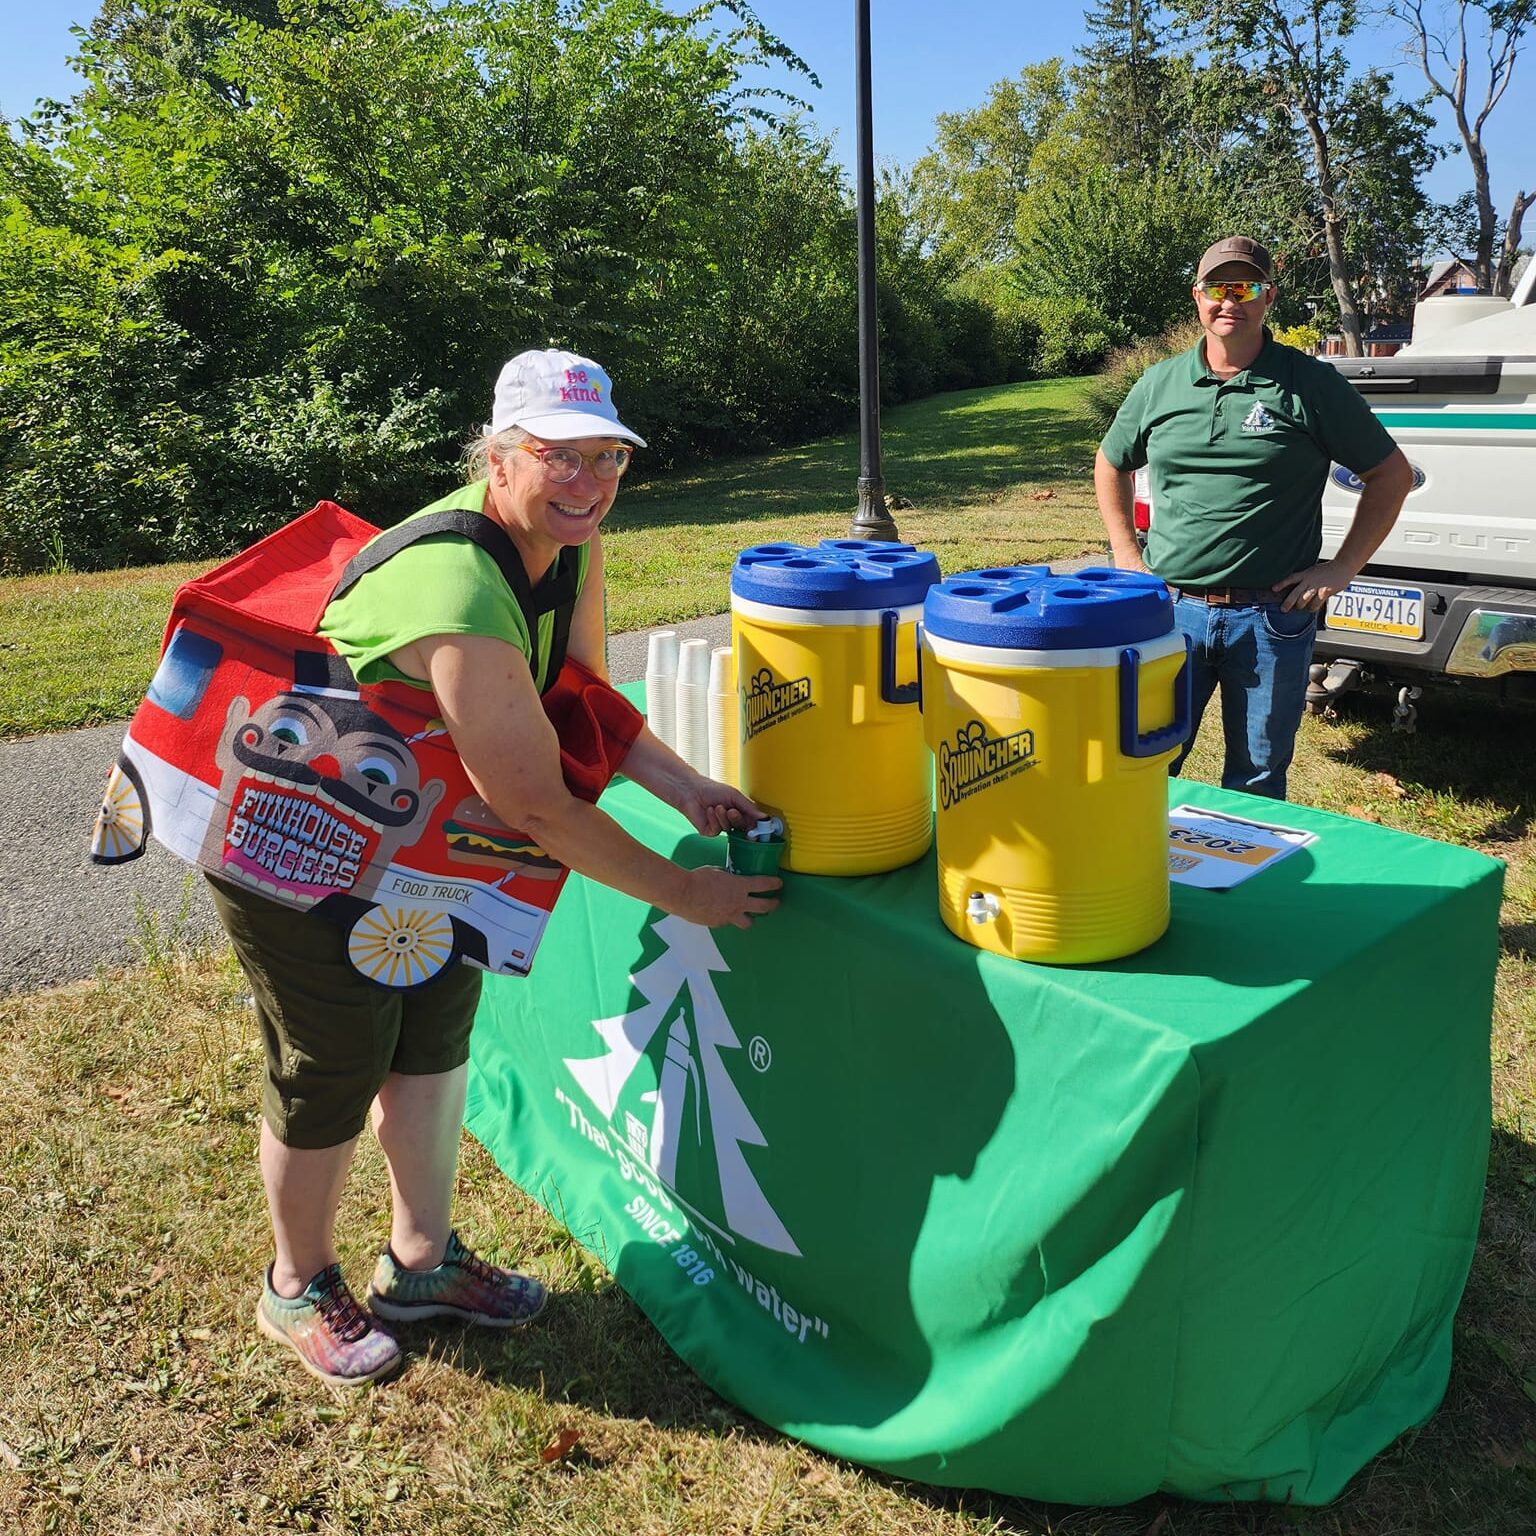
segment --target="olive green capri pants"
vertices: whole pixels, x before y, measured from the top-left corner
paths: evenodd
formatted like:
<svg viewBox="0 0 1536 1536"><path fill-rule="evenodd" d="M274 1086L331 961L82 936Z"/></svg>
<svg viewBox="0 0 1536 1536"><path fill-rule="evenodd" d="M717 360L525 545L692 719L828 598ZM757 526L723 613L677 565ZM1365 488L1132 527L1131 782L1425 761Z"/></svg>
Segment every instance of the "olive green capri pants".
<svg viewBox="0 0 1536 1536"><path fill-rule="evenodd" d="M482 971L460 962L426 987L395 992L366 982L347 962L345 931L340 925L297 911L210 876L209 884L216 909L250 985L265 1050L264 1119L281 1143L300 1149L321 1149L349 1141L361 1132L376 1094L389 1074L430 1075L452 1071L467 1061L469 1039L481 988Z"/></svg>

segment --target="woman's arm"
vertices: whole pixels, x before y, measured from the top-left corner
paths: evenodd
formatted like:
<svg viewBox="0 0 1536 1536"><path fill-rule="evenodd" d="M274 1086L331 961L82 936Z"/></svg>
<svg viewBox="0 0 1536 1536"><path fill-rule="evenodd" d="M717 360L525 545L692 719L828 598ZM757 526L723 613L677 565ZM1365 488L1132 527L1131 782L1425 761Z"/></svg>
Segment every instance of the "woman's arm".
<svg viewBox="0 0 1536 1536"><path fill-rule="evenodd" d="M734 788L699 774L646 727L631 749L623 765L625 774L664 802L682 812L700 833L713 836L745 820L757 820L761 813L753 803ZM592 537L587 575L572 620L568 650L570 654L607 680L603 552L599 533Z"/></svg>
<svg viewBox="0 0 1536 1536"><path fill-rule="evenodd" d="M586 576L572 616L567 648L568 653L606 681L609 677L606 654L604 563L600 529L591 537Z"/></svg>
<svg viewBox="0 0 1536 1536"><path fill-rule="evenodd" d="M757 820L764 814L750 799L728 784L701 775L650 731L647 725L633 745L623 765L623 773L658 798L682 812L699 832L712 836L727 830L731 826Z"/></svg>
<svg viewBox="0 0 1536 1536"><path fill-rule="evenodd" d="M688 870L644 847L604 812L570 794L561 775L558 741L539 700L525 657L511 644L484 636L437 636L409 648L424 667L439 708L476 791L507 825L525 832L558 861L606 885L702 925L749 927L752 916L771 911L778 903L770 893L783 883L776 878L737 876L712 865ZM724 812L712 807L689 817L702 832ZM693 773L695 798L711 782ZM741 802L726 786L712 786Z"/></svg>

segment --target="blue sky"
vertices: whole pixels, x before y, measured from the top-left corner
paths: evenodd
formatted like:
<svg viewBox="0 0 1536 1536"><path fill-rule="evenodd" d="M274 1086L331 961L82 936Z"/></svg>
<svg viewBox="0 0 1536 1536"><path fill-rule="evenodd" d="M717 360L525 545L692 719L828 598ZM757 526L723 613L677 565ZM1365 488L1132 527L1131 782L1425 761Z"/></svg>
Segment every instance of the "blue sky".
<svg viewBox="0 0 1536 1536"><path fill-rule="evenodd" d="M974 0L943 16L935 0L871 0L875 149L880 158L910 163L930 145L935 115L978 105L992 83L1052 54L1068 54L1084 40L1080 11L1072 5L1033 4L1030 0ZM754 7L766 25L804 58L822 80L821 91L807 91L818 126L835 137L841 158L850 163L854 153L853 0L758 0ZM71 50L70 24L87 22L98 10L92 0L0 0L0 113L24 115L38 96L71 94L75 78L64 61ZM1496 205L1505 212L1518 183L1528 190L1536 183L1536 39L1518 65L1512 88L1491 117L1486 135ZM1403 94L1421 95L1422 81L1417 66L1393 57L1392 46L1368 37L1354 42L1357 62L1393 68ZM1447 199L1471 187L1465 156L1459 154L1437 167L1426 183L1433 196ZM1441 140L1456 139L1449 117L1442 115Z"/></svg>

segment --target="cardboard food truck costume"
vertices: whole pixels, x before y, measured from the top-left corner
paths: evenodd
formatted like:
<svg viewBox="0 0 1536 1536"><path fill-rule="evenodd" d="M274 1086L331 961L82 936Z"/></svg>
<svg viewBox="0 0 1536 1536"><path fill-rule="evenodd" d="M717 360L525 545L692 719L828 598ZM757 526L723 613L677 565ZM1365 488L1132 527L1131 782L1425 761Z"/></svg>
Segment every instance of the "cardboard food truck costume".
<svg viewBox="0 0 1536 1536"><path fill-rule="evenodd" d="M329 601L407 545L434 534L453 533L472 540L495 558L527 621L537 679L540 613L554 613L543 705L560 741L563 775L572 793L593 802L617 770L644 723L632 704L564 651L577 587L575 550L566 550L540 588L531 589L514 544L492 520L474 511L449 510L412 519L385 534L331 502L325 502L176 593L159 666L110 775L92 841L92 861L114 865L142 854L149 834L190 864L274 901L344 925L350 962L363 977L388 988L429 984L459 958L493 972L526 974L568 870L522 833L499 822L472 785L429 692L396 681L359 685L345 660L316 631Z"/></svg>

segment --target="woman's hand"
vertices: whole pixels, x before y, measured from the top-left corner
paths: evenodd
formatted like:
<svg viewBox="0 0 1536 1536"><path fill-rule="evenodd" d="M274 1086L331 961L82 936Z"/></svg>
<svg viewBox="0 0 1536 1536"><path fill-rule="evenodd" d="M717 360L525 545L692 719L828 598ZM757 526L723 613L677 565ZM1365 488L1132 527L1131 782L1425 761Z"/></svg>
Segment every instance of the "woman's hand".
<svg viewBox="0 0 1536 1536"><path fill-rule="evenodd" d="M698 832L707 836L714 836L726 831L732 826L750 825L765 815L756 805L738 790L727 784L692 773L691 778L678 784L677 797L670 802L683 813Z"/></svg>
<svg viewBox="0 0 1536 1536"><path fill-rule="evenodd" d="M680 917L705 927L732 926L744 929L750 927L753 917L773 911L778 905L777 893L782 887L782 879L771 875L739 875L715 866L701 866L688 872L685 901L672 909Z"/></svg>
<svg viewBox="0 0 1536 1536"><path fill-rule="evenodd" d="M559 744L528 671L526 659L506 642L483 636L434 636L415 646L439 707L474 788L506 826L520 828L557 860L597 881L701 925L748 927L753 917L774 910L781 881L775 876L740 876L716 867L686 868L646 848L603 811L571 794L561 776ZM651 775L667 790L660 797L683 809L700 831L718 831L735 819L758 816L757 808L736 790L701 776L645 732L652 745Z"/></svg>
<svg viewBox="0 0 1536 1536"><path fill-rule="evenodd" d="M681 812L701 835L715 836L731 827L753 823L766 813L737 789L703 775L663 744L648 727L644 728L623 763L623 773L658 798Z"/></svg>

